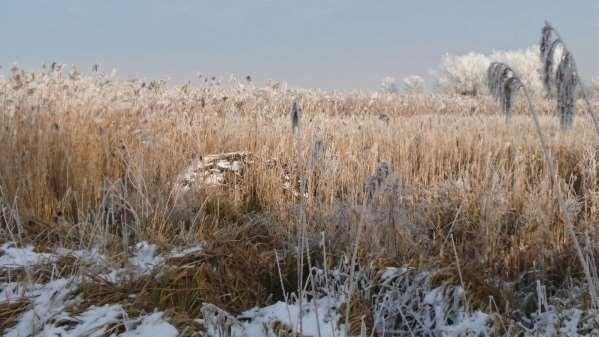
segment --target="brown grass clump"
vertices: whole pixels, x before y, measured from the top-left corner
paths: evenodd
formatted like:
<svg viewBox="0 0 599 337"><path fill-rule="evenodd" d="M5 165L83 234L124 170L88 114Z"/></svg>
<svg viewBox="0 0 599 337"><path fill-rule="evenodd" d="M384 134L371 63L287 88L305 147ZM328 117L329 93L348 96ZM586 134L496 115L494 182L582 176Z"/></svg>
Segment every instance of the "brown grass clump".
<svg viewBox="0 0 599 337"><path fill-rule="evenodd" d="M79 305L69 308L70 312L75 314L83 312L92 306L100 306L108 304L121 303L131 317L136 317L143 313L152 312L155 307L152 302L151 292L156 283L152 276L148 276L126 281L119 283L113 283L101 278L94 278L86 281L81 284L79 290L84 301Z"/></svg>
<svg viewBox="0 0 599 337"><path fill-rule="evenodd" d="M59 258L55 261L41 264L33 266L13 268L4 268L0 269L0 282L29 282L46 283L53 279L78 275L84 267L79 259L73 256L67 255Z"/></svg>
<svg viewBox="0 0 599 337"><path fill-rule="evenodd" d="M275 249L281 249L282 239L268 228L268 222L246 219L245 223L221 225L223 228L213 228L212 236L202 252L181 257L171 257L151 275L118 283L109 282L101 278L86 279L80 287L83 302L80 306L71 308L71 312L81 312L93 305L99 306L114 303L120 303L125 307L131 317L150 312L157 308L166 312L170 322L183 331L185 327L197 329L194 319L201 317L201 308L204 303L211 303L229 312L237 314L254 306L263 306L282 299L281 286L276 268ZM286 281L290 278L287 288L293 290L295 270L288 270L293 267L292 257L288 256L283 262Z"/></svg>
<svg viewBox="0 0 599 337"><path fill-rule="evenodd" d="M373 314L372 305L368 298L361 296L353 296L350 304L350 308L349 322L350 328L347 332L352 336L359 336L364 326L367 332L373 331ZM347 303L343 303L339 308L339 312L344 313L347 307ZM340 318L337 324L345 324L344 320Z"/></svg>
<svg viewBox="0 0 599 337"><path fill-rule="evenodd" d="M18 321L19 316L24 312L30 309L31 303L28 299L25 298L14 301L9 301L0 303L0 331L5 331L15 325Z"/></svg>
<svg viewBox="0 0 599 337"><path fill-rule="evenodd" d="M237 228L228 227L224 232L218 233L214 239L210 240L200 255L172 258L165 264L165 270L161 271L160 283L157 295L160 299L160 307L169 308L176 308L186 312L198 315L202 303L211 303L229 312L238 313L251 307L265 305L282 298L280 284L276 268L275 249L280 249L282 240L273 233L269 233L264 223L252 222L245 224L239 224ZM294 265L289 263L289 267Z"/></svg>

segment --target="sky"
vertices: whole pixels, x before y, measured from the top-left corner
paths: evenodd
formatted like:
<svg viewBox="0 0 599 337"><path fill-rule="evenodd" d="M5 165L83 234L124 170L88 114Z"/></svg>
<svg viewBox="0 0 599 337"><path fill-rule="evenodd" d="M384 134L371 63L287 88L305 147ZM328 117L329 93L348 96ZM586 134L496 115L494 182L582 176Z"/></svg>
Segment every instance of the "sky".
<svg viewBox="0 0 599 337"><path fill-rule="evenodd" d="M242 76L251 75L259 84L267 79L281 80L295 86L345 90L378 88L384 76L399 78L414 74L428 78L437 68L444 53L459 54L473 51L486 53L497 50L525 48L538 42L543 21L547 19L558 29L576 58L580 72L589 78L599 74L599 0L500 0L494 1L472 0L437 1L363 0L205 0L2 0L0 7L0 63L4 71L14 62L28 69L38 69L43 62L74 64L86 70L97 62L104 70L116 68L121 78L159 78L178 83L196 79L196 73L226 77L232 73Z"/></svg>

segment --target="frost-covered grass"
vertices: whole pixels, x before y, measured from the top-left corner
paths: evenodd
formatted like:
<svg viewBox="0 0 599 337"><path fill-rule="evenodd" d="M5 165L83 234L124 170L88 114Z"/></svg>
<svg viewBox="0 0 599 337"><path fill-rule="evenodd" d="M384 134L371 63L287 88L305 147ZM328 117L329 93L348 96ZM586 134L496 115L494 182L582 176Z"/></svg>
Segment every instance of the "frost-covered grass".
<svg viewBox="0 0 599 337"><path fill-rule="evenodd" d="M62 72L58 70L28 73L15 68L11 78L0 81L0 144L0 278L3 299L0 315L12 330L27 315L36 316L35 331L80 331L97 329L107 336L159 325L187 336L207 330L240 335L261 331L278 336L296 333L341 336L348 333L442 336L533 334L553 326L556 331L577 326L581 335L589 335L594 324L580 270L553 195L551 183L528 117L517 100L511 125L507 127L497 105L489 98L424 93L338 92L287 88L275 82L261 88L245 82L170 87L160 82L125 81L100 73ZM586 116L576 116L572 132L562 134L550 112L553 104L536 97L541 120L575 226L589 261L597 250L596 221L599 209L596 137ZM249 152L243 168L223 175L219 186L196 185L178 194L177 179L185 168L207 155L228 152ZM298 224L304 226L306 251L301 280L297 262ZM294 100L302 104L299 132L293 137L289 111ZM203 316L211 310L225 322L215 322ZM386 167L385 179L377 179L376 167ZM348 264L354 255L356 268L351 278ZM300 302L298 284L304 285ZM63 300L38 303L45 298ZM344 315L349 307L349 326Z"/></svg>
<svg viewBox="0 0 599 337"><path fill-rule="evenodd" d="M201 245L158 254L155 245L142 242L131 251L128 280L88 274L79 274L51 279L43 283L11 282L0 283L0 311L20 301L27 301L27 306L16 312L10 324L2 326L5 336L193 336L235 337L290 336L300 334L304 336L345 337L343 309L346 305L349 275L346 267L341 265L328 272L318 268L313 271L316 292L307 292L302 309L293 294L285 301L276 301L266 306L249 308L237 314L230 313L210 303L199 303L198 317L191 317L187 323L183 325L174 312L151 306L136 308L130 304L147 289L135 290L120 302L108 303L91 303L86 292L80 289L85 282L107 282L117 284L146 277L159 280L164 270L162 265L172 257L194 259L200 259L203 253ZM356 296L368 303L366 308L351 314L358 328L350 330L353 335L406 336L595 336L599 331L599 321L597 314L585 309L579 299L564 297L547 297L542 287L538 287L535 293L522 293L521 296L538 296L539 307L520 316L503 316L496 312L485 312L472 307L467 293L462 287L435 280L435 271L419 271L409 268L388 267L380 270L361 269L353 275L360 286ZM27 247L19 248L12 244L3 251L14 256L45 256L44 264L63 253L59 252L39 254ZM81 260L95 255L95 263L104 265L110 274L118 273L115 266L95 251L84 253L80 251ZM41 260L30 259L21 261L20 267L35 270ZM147 287L158 287L158 283L147 283ZM16 265L0 267L1 272Z"/></svg>
<svg viewBox="0 0 599 337"><path fill-rule="evenodd" d="M120 336L177 336L177 330L165 320L162 312L154 311L131 318L121 302L97 306L91 303L83 312L76 309L87 301L79 289L82 282L96 282L100 281L115 284L152 274L154 269L164 261L165 257L156 254L156 246L141 241L135 248L124 267L120 268L111 263L95 249L73 251L63 248L51 253L43 253L35 252L32 246L18 247L11 241L0 248L0 253L3 258L0 268L0 272L10 275L10 270L25 269L31 275L36 275L36 268L58 261L61 256L73 255L80 264L103 265L105 271L94 275L84 272L71 275L52 277L47 282L39 283L35 281L5 282L0 284L0 306L26 301L28 305L23 312L15 312L16 323L4 327L4 336L104 336L116 333ZM174 250L166 254L166 258L174 256L179 257L201 252L200 245L179 250Z"/></svg>

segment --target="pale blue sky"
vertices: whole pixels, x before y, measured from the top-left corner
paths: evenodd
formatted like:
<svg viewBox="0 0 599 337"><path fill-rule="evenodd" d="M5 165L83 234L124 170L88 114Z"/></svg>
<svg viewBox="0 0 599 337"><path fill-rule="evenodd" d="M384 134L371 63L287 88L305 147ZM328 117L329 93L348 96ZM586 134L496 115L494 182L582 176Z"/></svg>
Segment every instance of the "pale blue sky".
<svg viewBox="0 0 599 337"><path fill-rule="evenodd" d="M599 0L560 1L524 0L485 1L481 0L428 1L354 0L230 0L208 1L174 0L2 0L0 7L0 64L5 69L14 61L28 68L38 67L43 61L76 64L87 70L94 63L101 63L105 69L116 67L121 77L170 78L176 83L195 78L197 72L211 75L248 74L260 81L270 78L287 81L292 86L316 87L342 89L377 88L384 76L402 77L412 74L425 75L436 68L442 54L521 48L537 43L544 19L548 19L559 29L577 58L580 71L588 77L599 75Z"/></svg>

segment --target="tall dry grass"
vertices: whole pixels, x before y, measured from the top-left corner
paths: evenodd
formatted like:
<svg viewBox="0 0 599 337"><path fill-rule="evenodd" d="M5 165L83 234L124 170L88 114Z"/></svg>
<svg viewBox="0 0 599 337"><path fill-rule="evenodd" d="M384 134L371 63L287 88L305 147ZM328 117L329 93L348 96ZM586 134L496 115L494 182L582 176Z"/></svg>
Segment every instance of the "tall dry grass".
<svg viewBox="0 0 599 337"><path fill-rule="evenodd" d="M357 256L362 263L442 268L456 282L464 282L483 303L489 295L503 298L503 307L518 299L504 284L521 280L527 272L543 278L549 286L559 287L572 277L582 276L552 191L552 183L538 146L534 129L520 102L515 102L512 122L508 127L492 99L434 95L402 95L365 92L330 92L241 84L168 87L160 82L123 81L97 72L86 76L74 71L66 73L57 68L30 74L14 68L11 77L0 82L0 173L1 239L31 241L41 245L99 245L117 250L143 239L166 244L219 238L238 226L267 221L271 238L277 243L257 245L284 250L293 243L296 232L298 198L282 187L281 174L286 169L295 178L307 170L297 167L289 111L293 101L299 101L303 109L299 151L305 167L314 141L322 140L323 150L307 178L306 243L316 253L324 231L329 259L335 260L347 253L363 216L364 229ZM535 103L543 115L540 119L578 235L587 232L593 242L598 242L599 184L597 137L587 119L577 118L570 133L560 133L556 120L549 115L553 104L540 100ZM240 184L214 189L200 189L180 199L173 193L176 175L194 158L208 153L250 150L254 161ZM386 184L365 204L366 181L381 161L388 163L390 173ZM312 263L323 264L316 255Z"/></svg>

